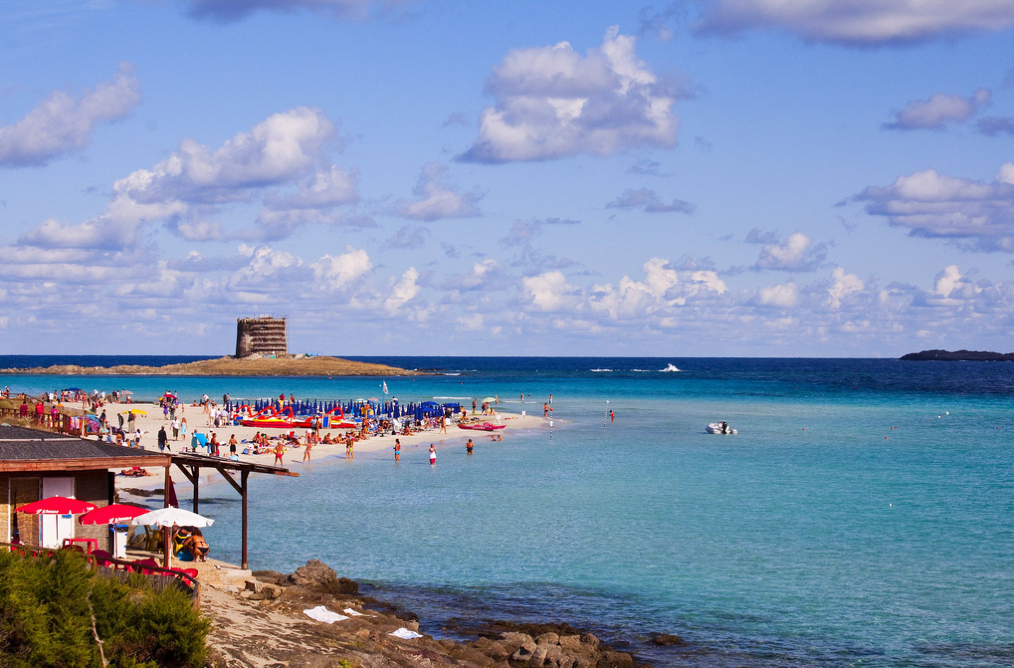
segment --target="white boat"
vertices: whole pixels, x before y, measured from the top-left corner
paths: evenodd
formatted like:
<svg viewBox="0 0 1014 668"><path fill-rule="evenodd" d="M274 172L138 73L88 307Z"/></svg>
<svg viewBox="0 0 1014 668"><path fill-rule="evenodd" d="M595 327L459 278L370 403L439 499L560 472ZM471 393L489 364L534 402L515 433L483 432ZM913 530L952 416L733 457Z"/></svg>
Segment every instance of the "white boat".
<svg viewBox="0 0 1014 668"><path fill-rule="evenodd" d="M711 423L707 425L706 429L707 433L714 434L738 434L737 430L730 427L726 421L720 421L722 422Z"/></svg>

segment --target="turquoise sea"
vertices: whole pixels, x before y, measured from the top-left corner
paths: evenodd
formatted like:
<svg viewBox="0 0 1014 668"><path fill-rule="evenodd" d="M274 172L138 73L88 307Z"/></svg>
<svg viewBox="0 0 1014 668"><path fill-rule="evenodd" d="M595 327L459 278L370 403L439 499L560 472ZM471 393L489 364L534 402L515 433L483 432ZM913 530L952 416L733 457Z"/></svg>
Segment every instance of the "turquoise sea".
<svg viewBox="0 0 1014 668"><path fill-rule="evenodd" d="M301 479L252 476L250 560L254 567L290 571L314 556L332 565L340 574L372 585L369 593L420 613L423 630L438 636L463 634L454 617L566 622L586 628L656 666L1014 666L1014 363L924 363L887 360L508 358L430 358L369 358L411 368L435 370L439 375L386 379L392 393L403 401L499 395L505 410L541 413L542 402L553 393L554 427L507 434L502 444L478 440L475 455L466 457L462 441L439 449L436 468L429 467L424 446L406 449L399 465L388 452L293 466ZM187 398L206 392L251 398L278 395L344 400L380 396L379 379L131 378L8 376L0 380L15 390L57 389L60 385L132 390L141 398L172 388ZM231 487L210 487L200 510L218 520L207 536L219 558L238 560L239 502ZM688 641L685 647L657 648L648 642L654 632L676 633ZM705 434L705 424L724 419L740 431L735 437Z"/></svg>

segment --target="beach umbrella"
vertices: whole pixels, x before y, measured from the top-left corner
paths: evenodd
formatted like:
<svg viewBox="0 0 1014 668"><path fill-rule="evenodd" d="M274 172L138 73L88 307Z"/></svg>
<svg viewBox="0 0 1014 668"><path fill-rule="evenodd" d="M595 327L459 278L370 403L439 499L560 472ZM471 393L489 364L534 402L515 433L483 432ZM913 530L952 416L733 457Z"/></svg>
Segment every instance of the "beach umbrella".
<svg viewBox="0 0 1014 668"><path fill-rule="evenodd" d="M150 509L143 507L125 504L113 504L97 508L82 515L78 519L79 523L84 525L105 524L117 524L129 521L139 516L150 512Z"/></svg>
<svg viewBox="0 0 1014 668"><path fill-rule="evenodd" d="M17 508L16 512L45 515L78 515L86 513L96 508L95 504L75 499L58 496L52 496Z"/></svg>
<svg viewBox="0 0 1014 668"><path fill-rule="evenodd" d="M213 524L214 520L189 511L173 507L167 507L136 516L130 523L135 526L147 526L170 527L174 525L181 526L207 527Z"/></svg>
<svg viewBox="0 0 1014 668"><path fill-rule="evenodd" d="M212 525L214 520L202 516L195 513L170 506L165 508L149 512L134 518L130 523L135 526L155 526L163 528L163 544L165 548L165 554L164 567L171 568L172 562L171 557L172 553L170 532L170 528L175 525L180 526L207 527Z"/></svg>

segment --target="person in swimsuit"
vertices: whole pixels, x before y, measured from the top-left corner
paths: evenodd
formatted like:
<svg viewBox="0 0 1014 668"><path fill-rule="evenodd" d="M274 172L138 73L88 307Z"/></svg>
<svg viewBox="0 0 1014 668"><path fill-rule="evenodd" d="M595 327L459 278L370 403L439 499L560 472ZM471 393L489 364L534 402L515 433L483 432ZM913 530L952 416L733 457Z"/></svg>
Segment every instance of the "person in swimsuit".
<svg viewBox="0 0 1014 668"><path fill-rule="evenodd" d="M473 443L472 439L469 439L466 445L467 456L468 455L472 455L473 453Z"/></svg>
<svg viewBox="0 0 1014 668"><path fill-rule="evenodd" d="M431 466L434 466L436 461L436 453L434 444L430 444L429 453L430 462Z"/></svg>
<svg viewBox="0 0 1014 668"><path fill-rule="evenodd" d="M282 458L285 450L285 446L281 441L275 445L274 452L274 465L280 466L284 463Z"/></svg>
<svg viewBox="0 0 1014 668"><path fill-rule="evenodd" d="M308 439L305 447L302 462L307 463L311 461L311 451L313 446L312 439Z"/></svg>
<svg viewBox="0 0 1014 668"><path fill-rule="evenodd" d="M395 446L394 444L395 461L398 462L400 461L400 456L401 446L400 439L396 439Z"/></svg>

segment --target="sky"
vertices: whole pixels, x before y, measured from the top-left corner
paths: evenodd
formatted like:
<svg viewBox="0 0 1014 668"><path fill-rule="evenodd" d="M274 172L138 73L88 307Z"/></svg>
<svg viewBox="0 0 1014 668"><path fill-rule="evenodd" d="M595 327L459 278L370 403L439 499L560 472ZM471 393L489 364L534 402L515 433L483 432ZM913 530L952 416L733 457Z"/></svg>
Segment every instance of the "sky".
<svg viewBox="0 0 1014 668"><path fill-rule="evenodd" d="M290 352L347 355L565 355L886 357L929 348L1014 351L1014 0L688 0L672 3L539 0L5 0L0 11L0 351L9 354L227 354L234 349L236 318L269 315L288 317Z"/></svg>

